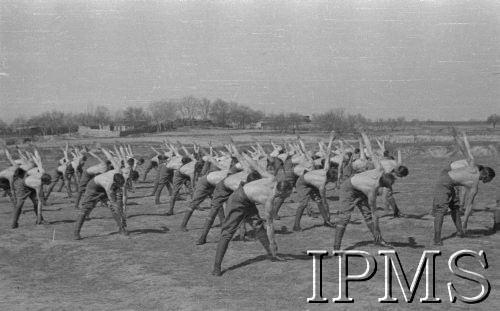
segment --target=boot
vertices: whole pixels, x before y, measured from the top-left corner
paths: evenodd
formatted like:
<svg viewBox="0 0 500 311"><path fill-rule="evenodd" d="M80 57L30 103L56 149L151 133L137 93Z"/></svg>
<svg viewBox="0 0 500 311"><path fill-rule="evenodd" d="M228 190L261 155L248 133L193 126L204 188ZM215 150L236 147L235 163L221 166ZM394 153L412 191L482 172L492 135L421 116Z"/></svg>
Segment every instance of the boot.
<svg viewBox="0 0 500 311"><path fill-rule="evenodd" d="M205 221L204 227L199 239L198 240L196 244L197 245L202 245L206 243L206 239L211 228L214 222L215 218L217 214L221 215L221 210L223 210L222 206L217 213L213 207L210 211Z"/></svg>
<svg viewBox="0 0 500 311"><path fill-rule="evenodd" d="M13 229L18 228L18 222L20 215L22 211L22 205L20 206L16 206L16 207L13 214L13 219L11 227Z"/></svg>
<svg viewBox="0 0 500 311"><path fill-rule="evenodd" d="M189 209L187 210L186 210L181 226L181 231L185 232L188 231L186 227L187 227L187 224L194 211L195 210Z"/></svg>
<svg viewBox="0 0 500 311"><path fill-rule="evenodd" d="M293 227L293 231L301 231L300 222L305 208L307 207L304 205L303 206L299 206L297 209L294 226Z"/></svg>
<svg viewBox="0 0 500 311"><path fill-rule="evenodd" d="M159 185L159 181L160 180L156 179L154 184L153 187L152 193L151 196L155 196L157 190L158 190Z"/></svg>
<svg viewBox="0 0 500 311"><path fill-rule="evenodd" d="M493 228L494 232L500 231L500 208L499 210L497 206L497 208L494 212L494 224ZM497 205L498 207L498 202Z"/></svg>
<svg viewBox="0 0 500 311"><path fill-rule="evenodd" d="M170 207L166 214L168 216L173 215L174 213L174 209L175 203L177 198L175 198L179 195L173 195L175 196L171 196L170 205Z"/></svg>
<svg viewBox="0 0 500 311"><path fill-rule="evenodd" d="M434 245L438 246L442 246L443 244L441 238L441 234L444 217L444 214L442 213L437 213L437 214L434 219Z"/></svg>
<svg viewBox="0 0 500 311"><path fill-rule="evenodd" d="M74 233L74 239L77 240L81 240L80 232L86 217L88 216L80 212L76 221Z"/></svg>
<svg viewBox="0 0 500 311"><path fill-rule="evenodd" d="M460 237L465 237L465 233L462 228L462 224L459 210L457 209L451 211L451 217L456 227L457 231L457 236Z"/></svg>
<svg viewBox="0 0 500 311"><path fill-rule="evenodd" d="M213 270L212 275L216 276L220 276L222 275L221 266L223 258L227 250L230 239L226 239L222 237L221 237L220 241L219 241L216 253L214 266Z"/></svg>
<svg viewBox="0 0 500 311"><path fill-rule="evenodd" d="M337 226L335 229L335 235L333 249L335 251L340 251L341 242L346 229L346 227L342 226Z"/></svg>

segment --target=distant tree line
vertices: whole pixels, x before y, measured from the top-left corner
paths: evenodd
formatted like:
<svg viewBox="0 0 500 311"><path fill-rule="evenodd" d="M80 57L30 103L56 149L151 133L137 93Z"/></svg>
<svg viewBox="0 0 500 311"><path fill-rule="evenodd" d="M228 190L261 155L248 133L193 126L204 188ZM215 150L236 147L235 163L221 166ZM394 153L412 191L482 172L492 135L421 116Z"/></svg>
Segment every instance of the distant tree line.
<svg viewBox="0 0 500 311"><path fill-rule="evenodd" d="M409 121L403 117L371 120L360 114L349 114L343 108L332 109L322 113L306 116L296 113L277 113L267 114L236 102L219 99L212 101L205 98L198 98L190 96L179 99L166 99L152 102L145 108L132 106L112 112L106 106L98 106L81 113L70 113L54 110L30 117L19 116L9 124L0 119L0 133L9 135L52 135L76 132L79 125L90 126L111 126L124 125L131 128L152 127L158 132L169 130L176 126L185 125L189 126L203 124L207 126L228 127L241 129L251 127L277 130L283 132L293 132L310 129L328 131L334 130L340 134L354 131L358 125L368 125L374 129L387 130L404 129L409 126L426 125L441 125L447 122L413 120ZM486 122L494 127L500 122L500 115L494 114L486 118Z"/></svg>

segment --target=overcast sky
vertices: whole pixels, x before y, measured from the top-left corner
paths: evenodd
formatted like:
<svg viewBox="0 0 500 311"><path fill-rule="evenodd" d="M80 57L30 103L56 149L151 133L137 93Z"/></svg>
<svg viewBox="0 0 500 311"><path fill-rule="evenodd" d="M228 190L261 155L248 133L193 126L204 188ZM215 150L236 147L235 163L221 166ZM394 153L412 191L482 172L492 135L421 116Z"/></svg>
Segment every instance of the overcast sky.
<svg viewBox="0 0 500 311"><path fill-rule="evenodd" d="M361 113L370 118L404 116L408 119L465 120L472 118L483 119L491 113L500 113L500 1L490 0L456 1L278 1L10 1L0 0L0 118L9 121L17 115L28 116L52 109L81 112L89 105L104 105L113 110L133 105L147 106L153 100L178 98L190 95L214 100L218 98L235 101L267 112L297 112L311 115L331 108L344 107L351 113Z"/></svg>

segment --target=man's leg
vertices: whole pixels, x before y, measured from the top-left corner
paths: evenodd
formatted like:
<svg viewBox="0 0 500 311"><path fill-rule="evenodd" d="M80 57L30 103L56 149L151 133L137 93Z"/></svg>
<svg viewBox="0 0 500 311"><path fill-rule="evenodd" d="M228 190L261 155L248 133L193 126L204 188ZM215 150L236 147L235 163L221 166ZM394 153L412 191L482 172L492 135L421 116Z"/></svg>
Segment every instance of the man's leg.
<svg viewBox="0 0 500 311"><path fill-rule="evenodd" d="M334 239L333 250L336 251L340 250L342 240L348 223L349 223L351 216L353 210L357 199L351 186L350 179L349 179L342 183L339 192L339 209L338 218L335 225L335 235Z"/></svg>
<svg viewBox="0 0 500 311"><path fill-rule="evenodd" d="M302 230L300 224L302 216L304 211L308 205L309 201L309 196L304 197L300 196L299 197L299 205L296 212L295 220L293 228L293 231L300 231Z"/></svg>
<svg viewBox="0 0 500 311"><path fill-rule="evenodd" d="M297 180L296 185L296 190L298 197L299 205L296 212L295 220L293 228L293 231L301 231L300 223L304 210L309 204L309 200L310 196L311 188L306 185L303 179L303 177L301 177Z"/></svg>
<svg viewBox="0 0 500 311"><path fill-rule="evenodd" d="M154 196L156 193L161 179L162 171L162 166L165 166L163 165L159 167L157 172L151 196Z"/></svg>
<svg viewBox="0 0 500 311"><path fill-rule="evenodd" d="M146 178L149 172L153 167L151 160L150 162L144 173L143 180L144 183L146 180Z"/></svg>
<svg viewBox="0 0 500 311"><path fill-rule="evenodd" d="M165 214L168 215L173 215L174 213L174 209L177 198L178 200L179 193L186 180L184 176L177 170L174 174L173 181L173 191L172 195L170 199L170 206L169 211Z"/></svg>
<svg viewBox="0 0 500 311"><path fill-rule="evenodd" d="M52 183L50 184L44 199L47 201L49 197L55 186L59 180L62 176L63 175L58 172L56 170L56 172L52 177Z"/></svg>
<svg viewBox="0 0 500 311"><path fill-rule="evenodd" d="M205 175L204 177L200 178L197 184L195 192L191 201L189 207L186 211L181 226L181 231L187 231L186 227L189 220L194 211L198 208L201 203L213 193L214 187L208 183Z"/></svg>
<svg viewBox="0 0 500 311"><path fill-rule="evenodd" d="M461 216L460 215L460 210L459 206L455 206L450 210L450 214L453 221L457 230L457 236L462 237L466 236L462 228Z"/></svg>
<svg viewBox="0 0 500 311"><path fill-rule="evenodd" d="M16 229L14 228L18 228L18 222L20 215L21 214L23 205L24 205L25 197L21 198L18 197L17 199L17 203L14 210L12 223L11 228Z"/></svg>
<svg viewBox="0 0 500 311"><path fill-rule="evenodd" d="M280 197L276 197L273 202L273 207L274 205L273 211L273 215L274 219L279 220L280 220L280 218L278 214L281 207L285 200L285 198Z"/></svg>
<svg viewBox="0 0 500 311"><path fill-rule="evenodd" d="M213 198L211 202L211 208L209 214L206 219L203 230L197 243L197 245L201 245L206 243L206 239L211 228L214 222L216 216L222 212L223 215L223 203L227 201L232 192L226 188L223 181L220 181L216 186L213 194ZM221 227L225 220L221 223Z"/></svg>
<svg viewBox="0 0 500 311"><path fill-rule="evenodd" d="M244 212L240 208L231 206L228 214L223 225L221 233L221 237L219 241L215 257L214 268L212 274L215 276L222 276L221 266L223 258L227 250L229 242L230 242L234 234L243 220L245 216Z"/></svg>
<svg viewBox="0 0 500 311"><path fill-rule="evenodd" d="M95 207L97 203L98 197L94 197L91 201L90 198L85 197L84 202L83 204L82 202L82 207L79 212L77 218L74 231L74 238L75 240L79 240L81 239L80 232L84 222L88 217L88 216Z"/></svg>

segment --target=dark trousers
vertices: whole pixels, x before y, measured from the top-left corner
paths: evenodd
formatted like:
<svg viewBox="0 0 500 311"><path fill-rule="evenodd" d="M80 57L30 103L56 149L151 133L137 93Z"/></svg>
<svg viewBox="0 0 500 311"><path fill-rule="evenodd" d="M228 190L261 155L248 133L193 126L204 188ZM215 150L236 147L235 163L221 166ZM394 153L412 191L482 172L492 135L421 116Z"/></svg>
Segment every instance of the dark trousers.
<svg viewBox="0 0 500 311"><path fill-rule="evenodd" d="M214 222L217 215L219 215L221 225L223 223L224 219L223 205L228 199L233 192L232 190L227 188L224 184L224 180L221 180L215 187L212 198L211 204L211 208L205 222L203 230L199 240L204 242Z"/></svg>
<svg viewBox="0 0 500 311"><path fill-rule="evenodd" d="M179 196L180 191L183 185L185 185L188 187L190 181L190 177L181 173L179 170L175 170L174 174L173 175L173 184L172 195L170 199L170 208L168 214L173 214L175 203L177 200Z"/></svg>
<svg viewBox="0 0 500 311"><path fill-rule="evenodd" d="M249 223L252 227L256 228L256 235L266 250L269 255L270 253L269 242L264 225L264 220L259 217L259 213L254 202L250 201L244 192L243 187L240 186L228 199L227 215L222 226L221 235L215 258L214 270L220 270L221 264L229 243L235 233L244 221Z"/></svg>

